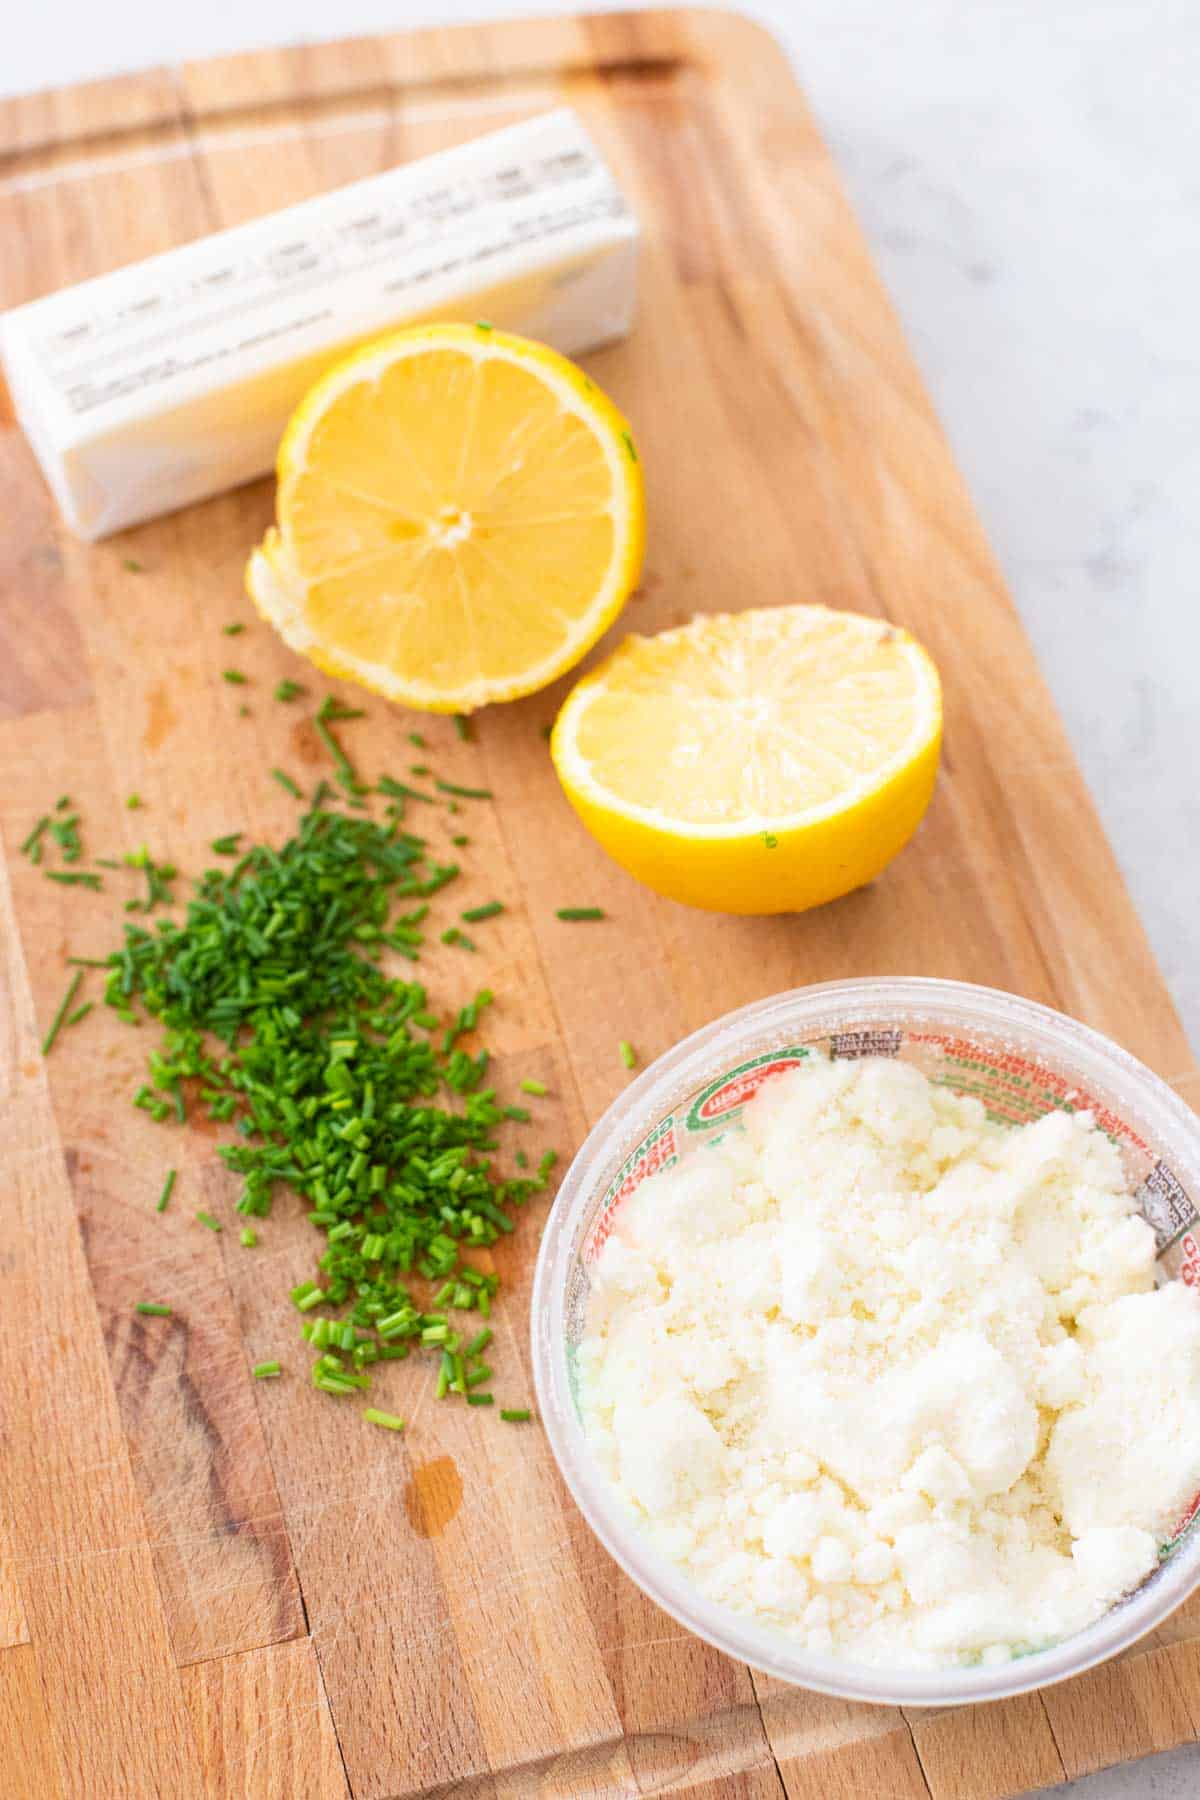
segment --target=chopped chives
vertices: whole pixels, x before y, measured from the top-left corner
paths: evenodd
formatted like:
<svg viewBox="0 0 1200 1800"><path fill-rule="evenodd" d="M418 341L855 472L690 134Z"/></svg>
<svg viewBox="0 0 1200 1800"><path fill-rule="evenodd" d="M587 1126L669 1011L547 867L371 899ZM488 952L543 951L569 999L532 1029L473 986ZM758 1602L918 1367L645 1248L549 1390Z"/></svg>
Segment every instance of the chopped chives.
<svg viewBox="0 0 1200 1800"><path fill-rule="evenodd" d="M284 771L274 767L271 771L272 778L294 798L298 799L302 798L302 791L293 779Z"/></svg>
<svg viewBox="0 0 1200 1800"><path fill-rule="evenodd" d="M167 1172L156 1206L156 1211L161 1213L165 1210L169 1202L177 1177L177 1170L173 1168Z"/></svg>
<svg viewBox="0 0 1200 1800"><path fill-rule="evenodd" d="M528 1123L531 1117L529 1109L516 1105L508 1105L503 1110L504 1116L509 1119L524 1123Z"/></svg>
<svg viewBox="0 0 1200 1800"><path fill-rule="evenodd" d="M163 1030L134 1103L157 1120L186 1117L193 1104L236 1127L220 1157L242 1180L235 1227L245 1247L258 1243L254 1227L286 1184L327 1237L315 1271L291 1296L319 1361L313 1384L343 1398L368 1387L367 1366L425 1350L437 1367L440 1392L463 1398L492 1379L477 1345L469 1358L453 1317L488 1319L499 1280L470 1266L473 1255L514 1230L513 1211L541 1186L541 1177L505 1178L492 1161L504 1112L487 1080L487 1048L464 1049L493 996L485 987L446 1021L422 984L393 978L376 965L386 944L414 955L431 897L459 873L456 863L441 864L403 825L403 804L390 805L382 823L370 817L358 795L369 792L333 737L343 807L328 782L319 783L289 839L272 848L236 831L214 841L213 853L231 858L196 879L184 917L126 924L123 946L104 959L107 1003L129 1024L160 1020ZM152 882L172 875L142 847L126 859ZM418 792L382 778L376 789L401 804ZM325 729L352 711L329 701L314 722ZM65 832L77 822L65 808L51 817ZM220 1218L193 1213L209 1230L222 1230ZM165 1178L160 1207L166 1209L176 1177ZM459 946L475 947L456 925ZM413 1298L418 1281L432 1298Z"/></svg>
<svg viewBox="0 0 1200 1800"><path fill-rule="evenodd" d="M68 1016L64 1022L67 1027L75 1025L82 1021L94 1008L94 1001L87 1001Z"/></svg>
<svg viewBox="0 0 1200 1800"><path fill-rule="evenodd" d="M139 1315L162 1317L168 1317L172 1315L172 1308L169 1304L143 1301L136 1303L135 1310Z"/></svg>
<svg viewBox="0 0 1200 1800"><path fill-rule="evenodd" d="M253 1365L252 1374L255 1379L266 1379L281 1376L281 1363L277 1360L267 1360Z"/></svg>
<svg viewBox="0 0 1200 1800"><path fill-rule="evenodd" d="M256 1246L258 1241L256 1232L253 1228L245 1227L240 1230L239 1237L239 1241L242 1247L247 1248L251 1248Z"/></svg>
<svg viewBox="0 0 1200 1800"><path fill-rule="evenodd" d="M636 1066L638 1059L636 1050L628 1040L620 1040L618 1048L621 1061L627 1069L632 1069Z"/></svg>
<svg viewBox="0 0 1200 1800"><path fill-rule="evenodd" d="M466 923L479 923L503 913L505 909L503 904L497 901L492 901L463 911L460 916Z"/></svg>
<svg viewBox="0 0 1200 1800"><path fill-rule="evenodd" d="M464 847L468 845L470 840L467 836L459 834L452 837L451 842L456 847Z"/></svg>
<svg viewBox="0 0 1200 1800"><path fill-rule="evenodd" d="M45 872L47 879L66 886L81 886L93 891L102 891L103 885L101 876L88 872L49 870Z"/></svg>
<svg viewBox="0 0 1200 1800"><path fill-rule="evenodd" d="M455 730L460 740L469 741L471 737L470 723L467 717L461 714L454 714L453 718Z"/></svg>
<svg viewBox="0 0 1200 1800"><path fill-rule="evenodd" d="M136 559L128 557L123 560L122 566L127 572L134 573L139 573L144 572L145 565Z"/></svg>
<svg viewBox="0 0 1200 1800"><path fill-rule="evenodd" d="M141 797L137 792L132 792L126 797L125 804L127 809L132 810L138 810L143 804Z"/></svg>
<svg viewBox="0 0 1200 1800"><path fill-rule="evenodd" d="M242 672L236 669L230 668L222 671L222 679L232 685L246 685L249 678Z"/></svg>
<svg viewBox="0 0 1200 1800"><path fill-rule="evenodd" d="M82 971L77 970L68 986L49 1027L41 1046L43 1057L48 1055L67 1016L83 978Z"/></svg>
<svg viewBox="0 0 1200 1800"><path fill-rule="evenodd" d="M302 684L284 677L276 686L273 696L276 701L288 703L305 694L306 690Z"/></svg>
<svg viewBox="0 0 1200 1800"><path fill-rule="evenodd" d="M423 749L427 747L425 738L418 732L415 731L408 733L408 741L415 747L419 749Z"/></svg>
<svg viewBox="0 0 1200 1800"><path fill-rule="evenodd" d="M71 806L71 800L69 794L62 794L55 803L55 811L65 811Z"/></svg>
<svg viewBox="0 0 1200 1800"><path fill-rule="evenodd" d="M476 951L477 947L471 938L456 927L449 927L440 934L440 940L444 945L457 946L472 952Z"/></svg>
<svg viewBox="0 0 1200 1800"><path fill-rule="evenodd" d="M560 920L568 922L600 920L606 916L602 908L593 906L583 906L579 907L568 907L557 909L556 916Z"/></svg>
<svg viewBox="0 0 1200 1800"><path fill-rule="evenodd" d="M483 1328L466 1347L463 1355L469 1360L477 1356L492 1342L494 1334L490 1328Z"/></svg>
<svg viewBox="0 0 1200 1800"><path fill-rule="evenodd" d="M363 710L346 706L331 694L326 694L318 710L318 716L321 720L334 722L355 720L367 716Z"/></svg>
<svg viewBox="0 0 1200 1800"><path fill-rule="evenodd" d="M238 713L239 717L251 717L251 708L244 703L238 707Z"/></svg>
<svg viewBox="0 0 1200 1800"><path fill-rule="evenodd" d="M531 1418L531 1411L527 1408L510 1408L501 1410L499 1416L503 1422L528 1422Z"/></svg>
<svg viewBox="0 0 1200 1800"><path fill-rule="evenodd" d="M405 1427L405 1420L398 1416L373 1408L368 1407L364 1409L362 1417L368 1422L393 1431L403 1431Z"/></svg>
<svg viewBox="0 0 1200 1800"><path fill-rule="evenodd" d="M410 765L410 773L419 777L428 777L431 772L428 766L421 764L419 765Z"/></svg>
<svg viewBox="0 0 1200 1800"><path fill-rule="evenodd" d="M336 780L351 793L358 793L360 785L355 768L326 722L327 716L323 707L314 720L314 727L324 746L334 762ZM347 716L339 713L337 717Z"/></svg>
<svg viewBox="0 0 1200 1800"><path fill-rule="evenodd" d="M520 1083L521 1091L535 1097L544 1097L548 1091L546 1084L535 1078L523 1078Z"/></svg>
<svg viewBox="0 0 1200 1800"><path fill-rule="evenodd" d="M35 824L20 846L20 851L36 862L40 860L41 852L39 840L51 822L49 815L43 815Z"/></svg>
<svg viewBox="0 0 1200 1800"><path fill-rule="evenodd" d="M466 1399L468 1406L476 1407L481 1406L490 1406L494 1404L494 1395L490 1393L467 1392Z"/></svg>
<svg viewBox="0 0 1200 1800"><path fill-rule="evenodd" d="M473 788L445 781L440 777L435 780L435 787L440 791L449 795L461 798L490 800L494 797L491 790L483 788Z"/></svg>
<svg viewBox="0 0 1200 1800"><path fill-rule="evenodd" d="M246 627L244 623L236 621L225 625L222 629L223 635L232 636L239 635L245 631Z"/></svg>

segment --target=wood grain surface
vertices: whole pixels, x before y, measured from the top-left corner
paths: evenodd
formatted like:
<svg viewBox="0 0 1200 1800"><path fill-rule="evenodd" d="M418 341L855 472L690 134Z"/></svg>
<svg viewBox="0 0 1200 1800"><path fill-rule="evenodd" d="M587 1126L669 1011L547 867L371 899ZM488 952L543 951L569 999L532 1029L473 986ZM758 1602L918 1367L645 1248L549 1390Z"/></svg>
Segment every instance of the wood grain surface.
<svg viewBox="0 0 1200 1800"><path fill-rule="evenodd" d="M778 1800L992 1800L1196 1735L1200 1608L1187 1608L1131 1655L1065 1686L984 1709L922 1713L859 1707L789 1689L728 1661L657 1612L618 1572L574 1512L539 1433L429 1401L427 1372L392 1364L385 1399L413 1421L401 1441L309 1391L286 1289L312 1270L312 1230L281 1204L252 1253L195 1225L199 1206L232 1223L234 1196L209 1134L168 1132L128 1106L145 1046L100 1008L43 1060L37 1045L64 985L64 955L105 955L119 930L119 899L54 887L16 851L33 818L65 790L82 809L89 852L118 855L142 841L193 871L219 832L283 835L293 811L266 768L310 774L321 754L305 712L269 700L281 675L313 679L261 626L223 639L221 624L249 616L240 570L273 505L265 482L89 548L64 532L9 410L0 409L0 1128L0 1252L6 1307L0 1393L0 1761L6 1797L376 1800L419 1794L604 1797L657 1792ZM701 611L808 599L885 614L918 632L941 665L948 700L945 771L919 838L875 886L811 916L757 921L691 913L636 887L587 840L558 791L541 734L563 687L481 717L472 744L422 719L440 771L498 796L471 808L469 863L454 906L503 899L479 964L436 946L421 967L440 1009L458 1004L483 972L498 998L488 1029L504 1089L531 1072L545 1079L544 1138L567 1152L626 1079L615 1045L632 1036L646 1060L716 1014L780 988L836 976L917 972L987 982L1048 1002L1113 1035L1188 1094L1197 1073L1053 709L833 170L778 48L744 19L685 11L461 29L250 55L0 103L0 304L8 305L564 101L577 107L615 164L646 229L642 298L635 334L589 364L635 421L648 476L651 529L646 576L624 625L658 629ZM497 1379L514 1400L528 1399L527 1297L544 1205L498 1250ZM349 741L364 767L386 767L416 719L374 704ZM581 932L553 917L565 900L604 905L609 921ZM277 1354L290 1377L254 1384L250 1364ZM182 1171L170 1211L153 1208L169 1163ZM170 1320L133 1314L145 1297L172 1302ZM231 661L251 677L239 691L219 679Z"/></svg>

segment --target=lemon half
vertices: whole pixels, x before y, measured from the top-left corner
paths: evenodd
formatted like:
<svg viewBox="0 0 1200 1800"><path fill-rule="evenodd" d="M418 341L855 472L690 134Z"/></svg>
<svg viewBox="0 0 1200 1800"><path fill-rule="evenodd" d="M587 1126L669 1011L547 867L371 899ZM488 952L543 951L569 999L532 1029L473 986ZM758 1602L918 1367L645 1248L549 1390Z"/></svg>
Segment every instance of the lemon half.
<svg viewBox="0 0 1200 1800"><path fill-rule="evenodd" d="M571 692L557 719L550 748L568 799L593 836L626 869L658 892L697 907L736 913L769 913L806 909L849 892L875 878L913 834L931 799L939 756L942 716L940 685L933 661L910 634L879 619L813 606L795 606L706 617L654 637L632 636Z"/></svg>
<svg viewBox="0 0 1200 1800"><path fill-rule="evenodd" d="M534 691L570 668L613 621L637 581L644 548L644 487L629 424L579 367L544 346L482 325L432 324L399 331L356 352L327 372L299 405L283 438L278 457L277 525L250 559L246 582L253 601L291 646L331 673L351 678L397 702L434 711L464 711Z"/></svg>

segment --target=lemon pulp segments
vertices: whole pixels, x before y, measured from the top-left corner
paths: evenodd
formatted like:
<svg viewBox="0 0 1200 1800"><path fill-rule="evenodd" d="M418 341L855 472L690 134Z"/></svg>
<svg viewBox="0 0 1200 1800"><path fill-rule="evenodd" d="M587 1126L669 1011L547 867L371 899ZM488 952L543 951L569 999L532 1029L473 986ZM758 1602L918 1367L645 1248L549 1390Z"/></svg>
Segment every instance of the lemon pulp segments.
<svg viewBox="0 0 1200 1800"><path fill-rule="evenodd" d="M580 369L543 346L483 327L435 325L402 331L356 353L321 379L295 413L279 453L278 525L251 559L247 579L252 597L290 643L323 666L409 704L456 712L533 691L572 666L614 618L637 580L645 541L642 476L626 420Z"/></svg>
<svg viewBox="0 0 1200 1800"><path fill-rule="evenodd" d="M697 905L736 912L793 911L829 900L874 878L911 836L932 795L941 735L940 687L933 662L910 635L880 620L803 605L704 618L653 638L632 637L571 693L555 725L552 747L556 767L573 807L612 856L658 891Z"/></svg>

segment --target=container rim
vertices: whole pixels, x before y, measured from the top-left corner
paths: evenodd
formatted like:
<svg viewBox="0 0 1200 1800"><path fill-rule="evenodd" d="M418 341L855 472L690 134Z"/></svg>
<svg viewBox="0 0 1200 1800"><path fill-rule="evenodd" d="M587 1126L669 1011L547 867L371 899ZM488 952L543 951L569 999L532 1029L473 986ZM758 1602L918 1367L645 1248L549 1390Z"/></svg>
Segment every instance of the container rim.
<svg viewBox="0 0 1200 1800"><path fill-rule="evenodd" d="M609 1489L589 1450L574 1408L567 1377L565 1302L576 1230L610 1161L613 1136L642 1136L669 1108L666 1092L720 1073L713 1053L737 1058L739 1038L786 1024L808 1029L844 1026L856 1019L890 1019L1014 1037L1035 1060L1061 1058L1082 1081L1135 1098L1138 1123L1164 1148L1193 1192L1200 1191L1200 1120L1162 1079L1102 1034L1051 1008L998 989L944 979L866 977L795 988L743 1006L696 1030L648 1066L609 1106L589 1133L566 1172L543 1232L531 1297L532 1366L539 1409L558 1468L587 1523L627 1576L678 1623L722 1652L782 1680L823 1694L871 1704L930 1706L972 1704L1011 1696L1073 1677L1122 1651L1152 1629L1200 1585L1200 1531L1179 1546L1153 1580L1091 1625L1058 1643L1001 1665L925 1670L879 1667L800 1649L781 1632L708 1600L649 1542Z"/></svg>

